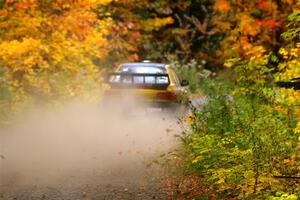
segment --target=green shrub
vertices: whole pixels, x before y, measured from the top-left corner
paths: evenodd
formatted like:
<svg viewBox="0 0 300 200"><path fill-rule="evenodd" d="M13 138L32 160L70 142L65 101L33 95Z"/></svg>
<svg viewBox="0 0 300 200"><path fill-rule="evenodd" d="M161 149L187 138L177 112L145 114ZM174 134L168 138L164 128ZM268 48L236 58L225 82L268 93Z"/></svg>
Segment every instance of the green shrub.
<svg viewBox="0 0 300 200"><path fill-rule="evenodd" d="M214 81L207 85L206 89L207 98L206 102L201 109L193 109L193 120L190 129L182 138L187 155L189 159L189 169L202 175L206 181L204 184L218 192L222 198L229 197L235 197L241 199L264 199L277 191L284 191L292 194L296 192L296 183L290 182L285 179L278 179L274 177L277 175L294 175L297 167L295 163L288 163L289 159L295 152L298 139L293 132L294 125L291 121L288 116L275 109L274 102L251 95L230 95L230 91L233 91L233 86L228 85Z"/></svg>

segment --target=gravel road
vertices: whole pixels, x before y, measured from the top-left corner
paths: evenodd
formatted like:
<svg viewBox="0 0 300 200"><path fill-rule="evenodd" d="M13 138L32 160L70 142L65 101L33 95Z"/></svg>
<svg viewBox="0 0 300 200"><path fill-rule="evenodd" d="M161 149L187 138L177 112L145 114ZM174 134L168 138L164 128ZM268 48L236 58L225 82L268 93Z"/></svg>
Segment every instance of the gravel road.
<svg viewBox="0 0 300 200"><path fill-rule="evenodd" d="M10 193L2 193L0 199L15 200L39 200L43 199L64 200L102 200L109 200L113 199L120 200L126 199L131 200L141 200L162 199L166 199L165 193L163 192L158 184L126 183L122 184L119 182L109 182L107 183L99 182L99 184L90 184L79 186L78 185L74 186L70 185L60 186L24 186L9 192Z"/></svg>
<svg viewBox="0 0 300 200"><path fill-rule="evenodd" d="M174 143L174 134L178 133L179 129L175 118L159 113L146 113L135 115L121 116L115 116L105 112L100 112L92 106L73 105L65 109L57 111L41 110L35 111L18 120L13 127L0 130L0 199L25 200L45 199L62 200L120 199L129 200L165 199L167 198L155 174L152 161L158 156L172 147Z"/></svg>

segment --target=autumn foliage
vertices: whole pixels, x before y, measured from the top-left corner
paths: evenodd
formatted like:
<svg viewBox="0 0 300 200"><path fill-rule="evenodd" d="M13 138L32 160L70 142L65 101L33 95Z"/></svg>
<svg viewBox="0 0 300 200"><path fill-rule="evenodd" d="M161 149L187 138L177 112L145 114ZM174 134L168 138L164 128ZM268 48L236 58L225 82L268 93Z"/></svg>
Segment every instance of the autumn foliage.
<svg viewBox="0 0 300 200"><path fill-rule="evenodd" d="M208 187L208 191L215 191L214 197L249 199L299 199L299 182L289 179L275 177L299 177L300 96L299 91L276 87L276 81L289 81L300 76L300 23L300 2L296 0L256 0L252 1L236 0L195 0L183 1L163 0L157 1L139 0L4 0L0 2L0 124L7 122L16 114L33 105L52 106L71 100L98 100L102 81L101 74L107 70L111 70L121 62L148 59L173 63L180 75L191 80L190 92L194 95L205 94L209 100L202 110L195 110L190 119L190 129L183 138L183 149L186 154L184 167L188 168L194 184L201 182ZM206 83L207 78L224 72L228 74L227 83L215 81ZM195 180L201 176L201 181ZM190 191L192 195L198 192ZM204 195L202 190L199 194Z"/></svg>
<svg viewBox="0 0 300 200"><path fill-rule="evenodd" d="M83 97L88 89L92 89L97 82L99 70L95 63L105 57L108 51L106 38L108 27L108 22L103 20L99 20L96 15L92 10L109 3L109 1L59 1L37 1L21 0L19 1L7 1L2 3L0 14L1 18L0 41L0 60L1 66L0 70L1 86L0 102L1 108L10 107L15 111L26 102L34 103L55 100L62 98L68 98L74 96Z"/></svg>
<svg viewBox="0 0 300 200"><path fill-rule="evenodd" d="M299 90L274 87L276 81L289 81L294 78L300 77L299 48L299 2L287 1L251 1L247 2L239 1L227 1L219 0L213 7L217 12L216 28L222 28L224 32L223 39L219 42L220 48L216 52L223 62L225 67L232 71L234 84L221 82L206 83L204 89L207 96L207 102L199 109L194 110L190 128L182 138L189 161L187 161L188 170L201 176L202 183L208 188L216 192L221 199L299 199L299 165L300 161L299 112ZM204 198L208 197L199 193Z"/></svg>

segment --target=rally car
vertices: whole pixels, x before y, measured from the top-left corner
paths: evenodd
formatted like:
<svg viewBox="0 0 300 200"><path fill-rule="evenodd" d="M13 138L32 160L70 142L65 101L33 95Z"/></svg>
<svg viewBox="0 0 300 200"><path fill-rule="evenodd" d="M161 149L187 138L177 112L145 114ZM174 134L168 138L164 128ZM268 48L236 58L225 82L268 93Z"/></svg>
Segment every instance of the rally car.
<svg viewBox="0 0 300 200"><path fill-rule="evenodd" d="M109 73L106 79L107 85L102 96L106 102L121 102L131 101L135 103L135 105L144 105L152 107L157 107L169 109L177 109L181 104L183 97L187 96L185 87L189 84L187 80L179 80L174 70L170 65L145 61L143 62L125 63L120 65L115 73Z"/></svg>

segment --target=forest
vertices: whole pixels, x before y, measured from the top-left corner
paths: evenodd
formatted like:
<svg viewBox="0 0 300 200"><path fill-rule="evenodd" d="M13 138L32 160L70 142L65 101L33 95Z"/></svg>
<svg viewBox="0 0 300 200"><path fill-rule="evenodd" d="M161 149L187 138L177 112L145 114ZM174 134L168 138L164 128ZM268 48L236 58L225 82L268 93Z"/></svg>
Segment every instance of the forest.
<svg viewBox="0 0 300 200"><path fill-rule="evenodd" d="M300 94L299 88L300 68L300 0L294 0L151 0L0 0L0 126L7 126L14 119L26 110L35 106L56 107L75 99L90 102L98 102L103 82L103 74L116 68L120 63L147 60L172 64L181 78L189 80L189 95L193 97L206 96L206 102L201 109L194 109L188 119L188 129L180 136L181 142L180 147L163 161L167 171L172 173L163 180L170 189L172 199L248 199L295 200L300 199ZM291 87L280 87L279 83L293 83Z"/></svg>

